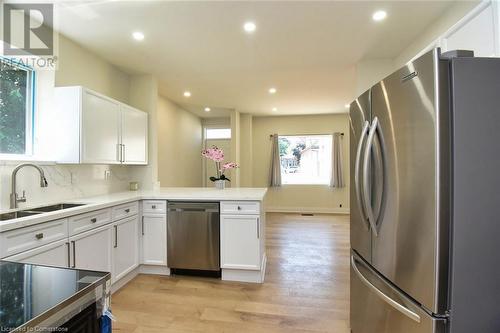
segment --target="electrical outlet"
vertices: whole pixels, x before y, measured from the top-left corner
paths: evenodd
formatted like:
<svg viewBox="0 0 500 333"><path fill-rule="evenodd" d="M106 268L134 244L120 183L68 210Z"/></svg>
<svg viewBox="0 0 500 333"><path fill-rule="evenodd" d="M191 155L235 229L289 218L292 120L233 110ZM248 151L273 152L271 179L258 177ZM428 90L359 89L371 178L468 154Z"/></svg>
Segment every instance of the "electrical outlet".
<svg viewBox="0 0 500 333"><path fill-rule="evenodd" d="M111 177L111 171L109 170L105 170L104 173L104 178L105 180L109 180Z"/></svg>

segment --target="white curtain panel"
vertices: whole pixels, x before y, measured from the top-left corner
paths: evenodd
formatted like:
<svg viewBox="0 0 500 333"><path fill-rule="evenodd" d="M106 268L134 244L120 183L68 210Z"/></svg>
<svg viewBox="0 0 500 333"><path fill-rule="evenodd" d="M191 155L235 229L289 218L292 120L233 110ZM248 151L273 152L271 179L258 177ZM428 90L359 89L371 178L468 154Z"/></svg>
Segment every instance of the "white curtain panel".
<svg viewBox="0 0 500 333"><path fill-rule="evenodd" d="M343 136L339 133L333 133L332 152L332 172L330 186L336 188L343 188L345 185L343 171Z"/></svg>
<svg viewBox="0 0 500 333"><path fill-rule="evenodd" d="M282 185L281 178L281 168L279 150L279 138L278 134L272 134L272 150L271 154L270 185L272 187L278 187Z"/></svg>

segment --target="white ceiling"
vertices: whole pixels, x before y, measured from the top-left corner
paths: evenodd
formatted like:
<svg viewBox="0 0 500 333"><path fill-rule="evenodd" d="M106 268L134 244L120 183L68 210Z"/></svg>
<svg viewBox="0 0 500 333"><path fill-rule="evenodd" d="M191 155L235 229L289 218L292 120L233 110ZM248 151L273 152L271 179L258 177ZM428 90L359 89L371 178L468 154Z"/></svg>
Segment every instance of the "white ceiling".
<svg viewBox="0 0 500 333"><path fill-rule="evenodd" d="M356 72L354 67L359 60L395 57L450 6L451 1L346 1L342 2L284 1L213 2L121 1L110 0L90 2L73 1L59 6L56 13L60 32L120 67L131 73L153 73L159 80L161 94L202 116L207 116L203 109L206 105L214 109L234 109L255 114L307 114L345 112L344 105L354 97ZM388 16L385 21L377 23L371 19L372 12L379 9L387 10ZM258 29L250 36L242 28L244 21L255 21ZM142 31L145 35L144 41L136 42L131 37L132 31ZM274 96L268 93L269 87L276 87L278 91ZM188 99L182 96L185 90L192 91L192 96ZM272 112L274 106L279 110Z"/></svg>

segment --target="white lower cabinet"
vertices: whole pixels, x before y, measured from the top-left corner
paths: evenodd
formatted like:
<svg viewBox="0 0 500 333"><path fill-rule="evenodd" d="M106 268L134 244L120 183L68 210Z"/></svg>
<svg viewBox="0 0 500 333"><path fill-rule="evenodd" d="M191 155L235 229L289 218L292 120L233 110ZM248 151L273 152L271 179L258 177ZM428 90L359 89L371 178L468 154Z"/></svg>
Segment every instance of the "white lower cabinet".
<svg viewBox="0 0 500 333"><path fill-rule="evenodd" d="M113 233L112 254L112 281L115 282L136 268L139 264L138 255L139 250L138 243L138 217L134 215L134 217L121 220L112 224Z"/></svg>
<svg viewBox="0 0 500 333"><path fill-rule="evenodd" d="M151 265L160 265L164 266L167 265L166 235L166 215L143 215L142 220L141 232L142 238L142 264Z"/></svg>
<svg viewBox="0 0 500 333"><path fill-rule="evenodd" d="M12 261L26 263L62 267L69 267L70 263L69 262L69 242L65 239L46 245L5 258L3 260Z"/></svg>
<svg viewBox="0 0 500 333"><path fill-rule="evenodd" d="M221 215L220 219L221 241L221 267L227 269L260 270L261 266L260 216L256 215Z"/></svg>
<svg viewBox="0 0 500 333"><path fill-rule="evenodd" d="M112 247L111 239L112 239L111 227L108 225L90 231L73 236L69 238L70 244L70 260L72 268L110 272L112 259L111 251Z"/></svg>

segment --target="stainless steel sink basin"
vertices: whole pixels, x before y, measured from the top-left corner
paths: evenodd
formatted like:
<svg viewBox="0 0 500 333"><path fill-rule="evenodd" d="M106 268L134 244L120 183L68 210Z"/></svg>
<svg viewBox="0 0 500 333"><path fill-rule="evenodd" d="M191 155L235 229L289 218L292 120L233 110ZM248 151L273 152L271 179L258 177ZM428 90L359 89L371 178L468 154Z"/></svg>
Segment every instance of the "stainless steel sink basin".
<svg viewBox="0 0 500 333"><path fill-rule="evenodd" d="M29 211L34 212L50 212L54 211L67 209L82 206L85 204L64 203L59 203L61 204L56 204L48 206L39 207L37 208L29 209Z"/></svg>
<svg viewBox="0 0 500 333"><path fill-rule="evenodd" d="M0 221L4 221L18 218L35 215L37 214L41 214L43 212L31 211L15 211L17 212L12 212L1 214L0 215Z"/></svg>
<svg viewBox="0 0 500 333"><path fill-rule="evenodd" d="M82 206L86 204L63 203L59 203L61 204L57 204L35 208L30 209L22 210L0 214L0 221L5 221L14 219L24 217L50 212L67 209Z"/></svg>

